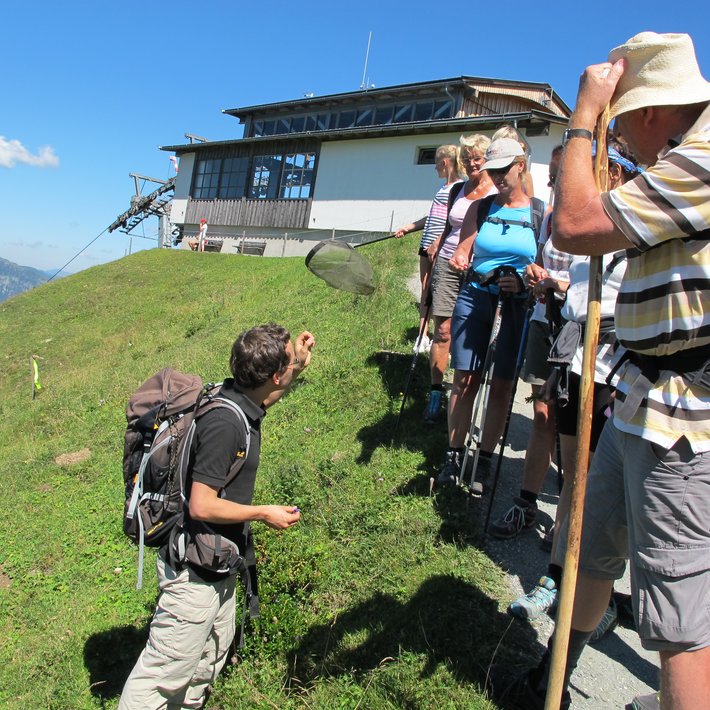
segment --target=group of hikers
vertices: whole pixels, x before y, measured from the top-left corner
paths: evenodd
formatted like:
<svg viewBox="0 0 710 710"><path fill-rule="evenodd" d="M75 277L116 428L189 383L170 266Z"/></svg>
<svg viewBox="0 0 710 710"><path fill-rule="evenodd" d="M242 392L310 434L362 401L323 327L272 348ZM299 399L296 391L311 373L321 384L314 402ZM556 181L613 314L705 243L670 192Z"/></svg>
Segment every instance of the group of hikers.
<svg viewBox="0 0 710 710"><path fill-rule="evenodd" d="M538 494L549 468L559 430L562 469L573 472L590 256L603 256L600 337L595 357L591 451L577 583L560 708L570 707L569 680L586 645L615 625L613 586L630 563L633 612L643 647L660 652L661 694L635 699L633 707L690 710L710 707L710 306L710 84L701 75L690 36L644 32L611 51L608 61L585 69L564 141L550 156L550 186L554 187L554 210L533 197L527 146L514 129L505 126L491 137L476 135L437 149L436 170L446 184L436 193L429 215L400 229L397 236L424 229L419 252L422 287L420 349L432 318L431 389L424 417L427 421L448 420L448 445L436 481L442 487L460 481L473 408L485 368L490 365L490 394L470 489L475 496L486 494L493 453L502 435L515 380L520 375L534 389L533 420L519 493L490 530L497 538L510 539L536 523ZM252 506L263 416L310 361L314 338L306 331L293 340L284 328L271 324L243 332L234 344L222 395L242 409L248 427L223 408L208 412L197 420L188 506L189 519L209 524L245 550L252 520L282 531L298 523L301 512L293 506ZM160 593L147 644L124 688L119 708L203 707L206 693L226 661L235 632L236 571L220 575L194 564L178 565L166 548L157 556ZM553 533L549 535L550 564L533 591L509 605L510 614L529 619L550 610L559 592L569 519L569 475L561 492ZM552 636L540 663L517 677L494 681L493 698L504 707L542 708L550 683ZM617 123L607 148L609 190L599 194L593 170L595 124L608 105ZM448 407L444 391L444 374L450 359L454 374ZM228 475L238 457L246 459L235 479ZM525 367L520 371L519 345L526 340ZM494 341L496 357L486 359Z"/></svg>

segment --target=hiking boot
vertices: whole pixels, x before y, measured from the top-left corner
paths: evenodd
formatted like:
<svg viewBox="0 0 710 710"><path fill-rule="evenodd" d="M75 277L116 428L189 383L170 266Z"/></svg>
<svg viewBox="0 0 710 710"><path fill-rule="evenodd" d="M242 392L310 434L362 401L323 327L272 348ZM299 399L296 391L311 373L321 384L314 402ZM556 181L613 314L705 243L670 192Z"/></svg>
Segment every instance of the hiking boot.
<svg viewBox="0 0 710 710"><path fill-rule="evenodd" d="M513 499L514 505L498 520L491 524L490 531L492 536L499 539L511 539L515 537L524 530L533 527L535 523L538 509L536 503L531 503L522 498L515 496Z"/></svg>
<svg viewBox="0 0 710 710"><path fill-rule="evenodd" d="M547 531L541 541L540 544L541 549L546 552L552 552L553 541L555 530L555 524L553 523L551 527Z"/></svg>
<svg viewBox="0 0 710 710"><path fill-rule="evenodd" d="M588 644L594 644L600 641L612 631L618 625L618 613L616 603L613 596L601 620L589 639Z"/></svg>
<svg viewBox="0 0 710 710"><path fill-rule="evenodd" d="M659 692L642 696L636 696L630 704L626 705L626 710L660 710L660 705Z"/></svg>
<svg viewBox="0 0 710 710"><path fill-rule="evenodd" d="M530 620L536 618L551 609L556 600L557 594L557 589L554 580L546 576L542 576L535 587L527 594L517 599L510 604L507 610L509 614L522 619Z"/></svg>
<svg viewBox="0 0 710 710"><path fill-rule="evenodd" d="M462 451L448 449L445 454L444 461L437 477L437 483L440 485L451 485L457 483L461 472L461 466L463 455Z"/></svg>
<svg viewBox="0 0 710 710"><path fill-rule="evenodd" d="M446 398L445 393L441 390L431 390L429 396L428 404L424 411L423 416L424 421L430 423L435 423L439 420L441 415L446 409Z"/></svg>
<svg viewBox="0 0 710 710"><path fill-rule="evenodd" d="M506 684L500 677L492 679L491 695L496 704L506 708L516 708L520 710L543 710L545 705L546 690L537 688L534 678L538 673L538 669L532 669L522 673ZM562 695L560 706L560 710L568 710L572 704L569 690L565 690Z"/></svg>

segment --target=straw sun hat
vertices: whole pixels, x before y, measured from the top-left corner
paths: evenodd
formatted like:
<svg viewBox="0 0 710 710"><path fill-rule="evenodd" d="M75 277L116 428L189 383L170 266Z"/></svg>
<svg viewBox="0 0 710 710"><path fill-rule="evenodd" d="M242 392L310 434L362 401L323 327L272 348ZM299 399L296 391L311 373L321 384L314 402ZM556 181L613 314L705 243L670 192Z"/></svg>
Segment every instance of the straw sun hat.
<svg viewBox="0 0 710 710"><path fill-rule="evenodd" d="M613 63L622 58L626 59L626 66L611 102L611 112L613 116L647 106L685 105L710 101L710 83L703 78L699 68L691 38L686 34L659 34L652 32L641 32L610 52L609 61Z"/></svg>

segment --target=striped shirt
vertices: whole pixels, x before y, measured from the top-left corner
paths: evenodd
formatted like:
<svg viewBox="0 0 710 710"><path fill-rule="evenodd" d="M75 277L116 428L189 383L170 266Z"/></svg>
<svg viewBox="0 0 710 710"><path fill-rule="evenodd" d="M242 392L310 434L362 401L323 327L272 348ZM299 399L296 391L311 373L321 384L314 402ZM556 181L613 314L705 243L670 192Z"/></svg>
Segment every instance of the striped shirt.
<svg viewBox="0 0 710 710"><path fill-rule="evenodd" d="M628 350L648 355L669 356L691 348L706 348L710 357L710 104L695 124L682 138L678 146L669 151L650 169L627 184L601 196L603 206L609 216L634 246L628 253L628 267L621 286L615 313L617 337ZM669 449L684 435L695 453L710 451L710 390L689 382L672 371L662 370L658 381L649 387L636 365L625 365L618 387L614 422L619 429L639 436ZM633 406L622 406L627 397Z"/></svg>
<svg viewBox="0 0 710 710"><path fill-rule="evenodd" d="M424 227L420 244L420 249L427 249L443 232L447 219L447 215L449 193L455 182L441 186L436 194L432 202Z"/></svg>

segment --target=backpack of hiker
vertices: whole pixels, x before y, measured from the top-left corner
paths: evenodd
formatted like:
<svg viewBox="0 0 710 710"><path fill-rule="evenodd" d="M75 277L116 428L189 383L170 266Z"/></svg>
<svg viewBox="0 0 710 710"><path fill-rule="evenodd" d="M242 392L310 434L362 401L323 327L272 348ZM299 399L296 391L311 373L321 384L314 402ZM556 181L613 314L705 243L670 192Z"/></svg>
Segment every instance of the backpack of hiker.
<svg viewBox="0 0 710 710"><path fill-rule="evenodd" d="M240 551L235 543L214 532L206 523L189 521L188 509L189 467L197 419L216 408L230 408L246 429L246 452L235 460L226 477L225 487L236 477L248 456L250 429L246 416L235 402L219 396L221 385L204 385L199 377L165 368L147 380L130 398L126 411L127 425L125 434L123 468L125 499L123 520L124 532L139 548L137 589L142 587L144 547L161 547L165 544L171 564L180 566L188 562L201 568L226 575L238 570L248 584L245 556L250 550Z"/></svg>
<svg viewBox="0 0 710 710"><path fill-rule="evenodd" d="M502 224L504 227L504 235L506 225L518 225L532 229L534 233L537 245L540 238L541 229L546 207L544 202L538 198L534 197L530 198L530 209L531 221L502 219L495 216L489 216L490 210L497 195L493 194L485 197L480 200L477 219L477 230L478 232L486 221L495 224Z"/></svg>

